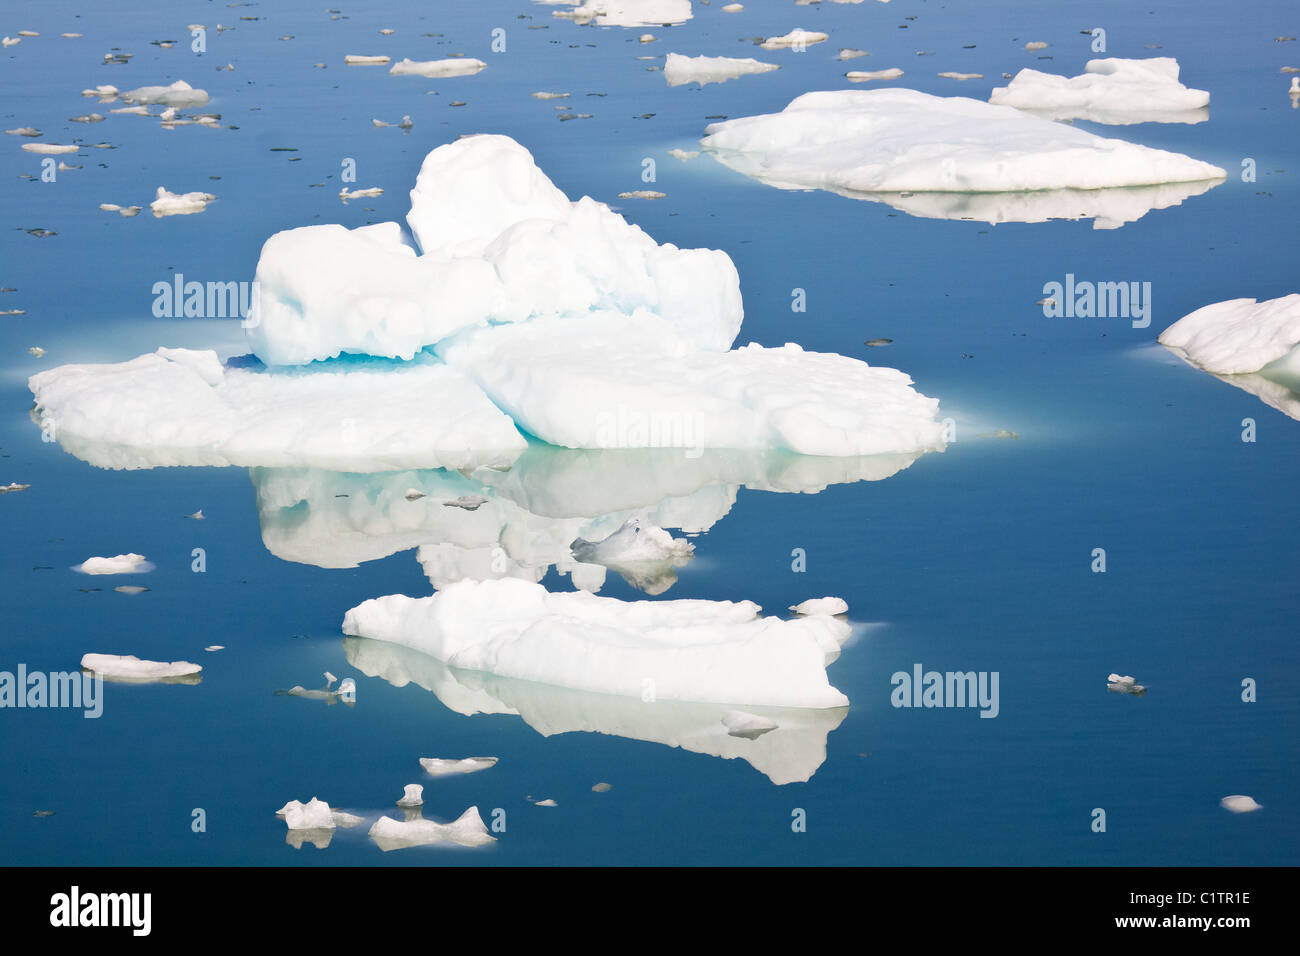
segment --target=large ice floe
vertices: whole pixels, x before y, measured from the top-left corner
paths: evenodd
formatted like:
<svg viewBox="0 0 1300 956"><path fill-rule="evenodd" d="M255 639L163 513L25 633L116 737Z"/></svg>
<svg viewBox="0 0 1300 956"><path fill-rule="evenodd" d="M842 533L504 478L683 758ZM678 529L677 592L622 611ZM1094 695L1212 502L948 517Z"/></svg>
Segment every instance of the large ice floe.
<svg viewBox="0 0 1300 956"><path fill-rule="evenodd" d="M580 24L593 24L599 26L640 27L651 26L663 26L683 23L693 18L691 0L589 0L575 5L572 0L536 0L539 4L570 7L570 9L553 11L553 17L572 19Z"/></svg>
<svg viewBox="0 0 1300 956"><path fill-rule="evenodd" d="M1208 305L1187 315L1161 333L1159 342L1194 366L1252 394L1290 417L1300 420L1300 294L1295 293L1263 302L1248 297Z"/></svg>
<svg viewBox="0 0 1300 956"><path fill-rule="evenodd" d="M1207 91L1188 88L1179 81L1180 66L1174 58L1159 57L1144 59L1107 58L1088 60L1081 75L1068 77L1027 69L1020 70L1008 85L993 89L989 102L1031 111L1052 120L1082 119L1103 124L1124 125L1147 122L1182 123L1194 124L1207 120L1210 95Z"/></svg>
<svg viewBox="0 0 1300 956"><path fill-rule="evenodd" d="M1099 228L1113 227L1205 191L1225 179L1225 170L1187 156L1103 137L1018 110L962 97L941 97L906 89L816 91L797 97L779 113L733 119L707 126L701 143L719 162L769 185L785 189L823 189L854 198L885 202L919 217L1035 222L1056 218L1095 218Z"/></svg>
<svg viewBox="0 0 1300 956"><path fill-rule="evenodd" d="M427 653L454 668L488 672L504 677L611 695L642 697L649 687L656 700L819 708L847 707L847 698L828 683L825 669L839 656L841 643L850 635L850 625L825 614L788 621L760 616L760 607L748 601L623 601L580 592L549 592L540 585L515 579L482 581L462 580L424 598L391 595L367 601L347 612L343 624L344 634L387 641Z"/></svg>
<svg viewBox="0 0 1300 956"><path fill-rule="evenodd" d="M730 351L743 317L738 275L726 252L661 244L590 197L571 202L537 167L528 151L508 137L479 134L436 148L423 161L407 219L418 253L394 222L350 230L330 224L277 232L264 245L245 331L255 359L221 363L214 352L167 349L115 365L67 365L31 377L36 421L69 447L94 442L96 454L116 445L120 467L160 464L306 465L341 470L505 466L526 447L522 431L550 444L576 448L646 447L779 449L807 455L852 456L941 450L944 443L937 402L916 392L906 374L848 357L752 344Z"/></svg>
<svg viewBox="0 0 1300 956"><path fill-rule="evenodd" d="M734 705L675 701L581 691L450 667L429 654L384 641L350 637L343 640L347 661L361 672L401 688L412 685L435 695L444 707L462 715L515 715L543 737L568 733L596 733L649 742L718 758L743 760L778 785L809 780L826 760L828 735L838 727L848 712L847 708L783 708L745 704L746 716L775 725L777 729L749 736L736 736L726 718L735 711Z"/></svg>

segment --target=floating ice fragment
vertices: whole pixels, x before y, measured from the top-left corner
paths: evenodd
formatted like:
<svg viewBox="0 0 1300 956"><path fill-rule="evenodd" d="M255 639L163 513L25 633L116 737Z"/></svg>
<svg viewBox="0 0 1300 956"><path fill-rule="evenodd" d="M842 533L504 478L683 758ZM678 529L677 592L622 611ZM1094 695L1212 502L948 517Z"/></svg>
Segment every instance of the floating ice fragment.
<svg viewBox="0 0 1300 956"><path fill-rule="evenodd" d="M381 65L390 63L390 57L385 55L350 55L345 55L345 63L348 65Z"/></svg>
<svg viewBox="0 0 1300 956"><path fill-rule="evenodd" d="M155 199L150 204L151 212L158 218L175 215L190 215L204 212L208 203L217 199L215 195L202 192L192 192L184 194L172 193L159 185Z"/></svg>
<svg viewBox="0 0 1300 956"><path fill-rule="evenodd" d="M594 792L601 793L612 790L612 785L606 782L599 782L592 786L591 790Z"/></svg>
<svg viewBox="0 0 1300 956"><path fill-rule="evenodd" d="M1140 696L1144 694L1147 688L1143 685L1137 683L1133 676L1123 676L1113 673L1108 676L1107 689L1113 692Z"/></svg>
<svg viewBox="0 0 1300 956"><path fill-rule="evenodd" d="M669 86L677 86L693 82L701 86L711 83L719 83L745 75L769 72L781 68L776 64L765 63L753 58L741 58L698 56L692 57L674 53L668 53L664 68L664 76Z"/></svg>
<svg viewBox="0 0 1300 956"><path fill-rule="evenodd" d="M392 65L389 73L395 75L414 75L429 78L452 77L472 75L486 68L487 64L483 61L475 58L462 57L428 61L415 61L404 59Z"/></svg>
<svg viewBox="0 0 1300 956"><path fill-rule="evenodd" d="M13 492L19 492L27 490L30 488L30 484L21 484L14 482L12 482L7 485L0 486L0 495L7 494Z"/></svg>
<svg viewBox="0 0 1300 956"><path fill-rule="evenodd" d="M699 151L689 151L678 148L674 148L667 151L669 155L683 162L696 158L700 155Z"/></svg>
<svg viewBox="0 0 1300 956"><path fill-rule="evenodd" d="M789 34L767 38L759 45L764 49L782 49L797 46L806 46L828 40L828 34L795 28Z"/></svg>
<svg viewBox="0 0 1300 956"><path fill-rule="evenodd" d="M867 82L877 80L888 80L897 78L903 75L903 70L895 67L877 71L850 71L845 73L845 77L851 82Z"/></svg>
<svg viewBox="0 0 1300 956"><path fill-rule="evenodd" d="M422 819L399 821L389 817L381 817L370 829L369 836L384 851L423 845L449 843L467 847L478 847L494 842L496 838L491 835L483 822L476 806L470 806L454 823L440 824L432 820Z"/></svg>
<svg viewBox="0 0 1300 956"><path fill-rule="evenodd" d="M202 510L202 508L194 513L184 516L194 520L204 520L204 516Z"/></svg>
<svg viewBox="0 0 1300 956"><path fill-rule="evenodd" d="M1200 123L1208 119L1209 92L1185 87L1178 79L1180 68L1175 58L1160 57L1143 59L1110 58L1089 60L1082 75L1067 77L1026 69L1019 71L1009 85L992 90L989 102L1024 109L1053 120L1085 119L1093 122L1124 125L1146 122Z"/></svg>
<svg viewBox="0 0 1300 956"><path fill-rule="evenodd" d="M762 735L778 729L780 724L773 720L741 711L732 710L724 713L721 719L730 736L755 739Z"/></svg>
<svg viewBox="0 0 1300 956"><path fill-rule="evenodd" d="M133 217L139 213L142 207L136 206L123 207L119 205L110 203L100 203L99 208L104 211L116 212L123 217Z"/></svg>
<svg viewBox="0 0 1300 956"><path fill-rule="evenodd" d="M743 4L737 3L730 3L721 7L721 11L729 13L741 12L744 8Z"/></svg>
<svg viewBox="0 0 1300 956"><path fill-rule="evenodd" d="M406 491L403 497L408 501L415 501L420 499L426 497L425 493L413 488Z"/></svg>
<svg viewBox="0 0 1300 956"><path fill-rule="evenodd" d="M1197 367L1217 375L1259 372L1271 366L1279 370L1285 365L1300 370L1300 294L1293 293L1274 299L1261 301L1250 298L1233 299L1205 306L1183 317L1160 334L1158 342L1180 354Z"/></svg>
<svg viewBox="0 0 1300 956"><path fill-rule="evenodd" d="M167 86L146 86L120 93L120 98L128 103L141 104L160 104L171 107L201 107L209 101L209 94L204 90L194 88L182 79Z"/></svg>
<svg viewBox="0 0 1300 956"><path fill-rule="evenodd" d="M83 147L76 145L65 145L49 143L25 143L20 147L25 151L41 154L56 155L69 154L78 152Z"/></svg>
<svg viewBox="0 0 1300 956"><path fill-rule="evenodd" d="M22 43L21 38L15 37L4 36L0 41L4 48L7 48Z"/></svg>
<svg viewBox="0 0 1300 956"><path fill-rule="evenodd" d="M1047 48L1050 45L1046 42L1040 41L1030 41L1025 44L1024 49L1027 51L1034 51Z"/></svg>
<svg viewBox="0 0 1300 956"><path fill-rule="evenodd" d="M618 198L623 199L638 199L653 200L665 198L667 194L662 192L650 190L635 190L618 193Z"/></svg>
<svg viewBox="0 0 1300 956"><path fill-rule="evenodd" d="M571 94L567 92L551 92L539 91L529 94L534 98L541 100L568 98Z"/></svg>
<svg viewBox="0 0 1300 956"><path fill-rule="evenodd" d="M22 127L3 131L9 135L18 135L26 137L38 137L42 134L40 130L32 127Z"/></svg>
<svg viewBox="0 0 1300 956"><path fill-rule="evenodd" d="M396 805L403 808L412 807L418 807L423 805L422 794L423 786L418 784L407 784L404 789L404 793L402 797L398 799Z"/></svg>
<svg viewBox="0 0 1300 956"><path fill-rule="evenodd" d="M30 354L37 358L41 358L46 354L46 350L37 346L33 346L28 349L29 354Z"/></svg>
<svg viewBox="0 0 1300 956"><path fill-rule="evenodd" d="M131 553L106 558L102 557L91 557L72 569L82 573L92 575L103 575L145 573L153 570L154 566L143 555Z"/></svg>
<svg viewBox="0 0 1300 956"><path fill-rule="evenodd" d="M800 615L841 615L847 613L849 605L842 599L835 596L806 600L797 605L790 606L790 610Z"/></svg>
<svg viewBox="0 0 1300 956"><path fill-rule="evenodd" d="M498 763L499 757L470 757L461 759L420 758L419 763L429 775L434 777L472 773L491 768Z"/></svg>
<svg viewBox="0 0 1300 956"><path fill-rule="evenodd" d="M982 79L984 74L972 73L950 72L941 72L937 75L943 78L948 78L963 81L974 79Z"/></svg>
<svg viewBox="0 0 1300 956"><path fill-rule="evenodd" d="M292 800L279 810L276 815L283 818L289 830L320 829L333 829L336 825L330 805L314 797L305 804L297 800Z"/></svg>
<svg viewBox="0 0 1300 956"><path fill-rule="evenodd" d="M210 645L203 648L207 652L215 652L226 649L224 645Z"/></svg>
<svg viewBox="0 0 1300 956"><path fill-rule="evenodd" d="M200 673L202 669L200 665L185 661L163 662L144 660L132 655L123 656L89 653L81 658L81 667L85 670L101 675L106 679L124 682L146 682L190 678Z"/></svg>
<svg viewBox="0 0 1300 956"><path fill-rule="evenodd" d="M841 60L847 60L870 55L869 52L854 48L843 48L839 51L838 58Z"/></svg>
<svg viewBox="0 0 1300 956"><path fill-rule="evenodd" d="M688 600L626 602L579 592L554 593L526 580L506 579L452 583L431 597L417 598L395 595L369 600L346 613L343 633L388 641L422 651L454 667L594 692L641 697L644 677L654 678L657 699L819 708L844 706L848 701L827 682L825 667L839 655L840 643L849 636L849 625L833 617L819 616L788 621L759 617L759 607L749 602Z"/></svg>
<svg viewBox="0 0 1300 956"><path fill-rule="evenodd" d="M352 199L367 198L374 198L382 195L384 191L382 187L374 187L352 190L345 187L339 191L339 198L345 203Z"/></svg>
<svg viewBox="0 0 1300 956"><path fill-rule="evenodd" d="M113 588L117 592L129 595L135 595L149 591L149 587L129 585L124 585Z"/></svg>
<svg viewBox="0 0 1300 956"><path fill-rule="evenodd" d="M1245 795L1229 795L1221 799L1220 806L1234 813L1242 813L1251 812L1262 808L1261 804L1257 803L1253 797Z"/></svg>
<svg viewBox="0 0 1300 956"><path fill-rule="evenodd" d="M541 807L557 807L558 805L556 801L550 798L537 801L533 805Z"/></svg>

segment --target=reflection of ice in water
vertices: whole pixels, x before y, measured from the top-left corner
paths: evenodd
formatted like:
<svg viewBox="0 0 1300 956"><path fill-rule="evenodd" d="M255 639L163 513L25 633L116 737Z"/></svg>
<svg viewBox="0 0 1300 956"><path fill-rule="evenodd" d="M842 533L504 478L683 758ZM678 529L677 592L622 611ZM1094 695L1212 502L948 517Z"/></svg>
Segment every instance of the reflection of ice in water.
<svg viewBox="0 0 1300 956"><path fill-rule="evenodd" d="M434 694L446 708L461 714L514 714L543 736L576 732L592 732L657 743L719 758L743 760L777 784L808 781L826 759L826 738L846 717L848 708L816 709L746 707L746 713L775 722L779 727L752 740L731 735L722 717L736 708L728 705L659 701L651 703L639 699L569 690L477 672L454 670L429 655L384 642L360 638L345 638L344 649L349 663L366 675L378 677L399 688L412 683Z"/></svg>

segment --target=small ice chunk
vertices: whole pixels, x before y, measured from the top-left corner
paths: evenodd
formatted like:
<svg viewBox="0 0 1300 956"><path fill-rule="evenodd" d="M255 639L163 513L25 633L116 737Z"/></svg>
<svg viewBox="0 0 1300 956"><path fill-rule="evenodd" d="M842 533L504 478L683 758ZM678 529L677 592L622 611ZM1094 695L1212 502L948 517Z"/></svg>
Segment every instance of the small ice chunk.
<svg viewBox="0 0 1300 956"><path fill-rule="evenodd" d="M806 600L797 605L791 606L789 609L800 615L816 615L820 614L833 615L839 615L847 613L848 605L843 599L836 597L825 597Z"/></svg>
<svg viewBox="0 0 1300 956"><path fill-rule="evenodd" d="M673 87L693 82L701 86L711 83L721 83L741 76L768 72L779 69L779 65L762 62L753 58L742 58L699 56L691 57L676 53L668 53L663 72L669 86Z"/></svg>
<svg viewBox="0 0 1300 956"><path fill-rule="evenodd" d="M638 41L643 44L655 42L657 38L652 34L646 33L648 34L643 34L638 37Z"/></svg>
<svg viewBox="0 0 1300 956"><path fill-rule="evenodd" d="M623 199L636 199L655 200L665 198L667 194L662 192L650 190L635 190L618 193L618 198Z"/></svg>
<svg viewBox="0 0 1300 956"><path fill-rule="evenodd" d="M407 490L404 495L405 500L410 501L414 501L426 497L425 493L413 488Z"/></svg>
<svg viewBox="0 0 1300 956"><path fill-rule="evenodd" d="M225 649L225 645L209 645L203 649L207 652L216 652Z"/></svg>
<svg viewBox="0 0 1300 956"><path fill-rule="evenodd" d="M345 203L352 199L367 198L373 198L383 195L384 191L382 187L374 187L350 190L346 186L339 191L339 198Z"/></svg>
<svg viewBox="0 0 1300 956"><path fill-rule="evenodd" d="M18 128L3 131L8 135L18 135L26 137L38 137L42 134L40 130L32 127L20 127Z"/></svg>
<svg viewBox="0 0 1300 956"><path fill-rule="evenodd" d="M92 653L86 653L81 660L81 667L111 680L135 682L146 682L188 677L199 674L202 669L200 665L186 661L160 662L141 659L133 655L122 656Z"/></svg>
<svg viewBox="0 0 1300 956"><path fill-rule="evenodd" d="M752 739L779 728L779 724L771 719L737 710L723 712L721 720L726 727L730 736Z"/></svg>
<svg viewBox="0 0 1300 956"><path fill-rule="evenodd" d="M208 104L209 96L205 90L192 88L186 81L179 80L167 86L146 86L120 93L120 98L128 103L141 104L160 104L171 107L200 107Z"/></svg>
<svg viewBox="0 0 1300 956"><path fill-rule="evenodd" d="M461 759L420 758L419 763L429 775L435 777L478 772L495 766L500 759L496 757L470 757Z"/></svg>
<svg viewBox="0 0 1300 956"><path fill-rule="evenodd" d="M390 63L390 57L385 55L358 55L350 54L345 56L345 63L348 65L381 65Z"/></svg>
<svg viewBox="0 0 1300 956"><path fill-rule="evenodd" d="M54 155L64 155L78 152L83 147L76 145L71 145L48 143L25 143L20 147L25 151L41 154Z"/></svg>
<svg viewBox="0 0 1300 956"><path fill-rule="evenodd" d="M148 587L129 585L124 585L113 588L117 592L129 595L136 595L150 591Z"/></svg>
<svg viewBox="0 0 1300 956"><path fill-rule="evenodd" d="M116 212L123 217L133 217L141 211L142 207L136 206L123 207L116 204L108 203L101 203L99 208L104 211Z"/></svg>
<svg viewBox="0 0 1300 956"><path fill-rule="evenodd" d="M184 516L190 519L197 520L204 520L205 516L203 515L202 508L194 513Z"/></svg>
<svg viewBox="0 0 1300 956"><path fill-rule="evenodd" d="M1140 696L1144 694L1147 688L1143 685L1137 683L1133 676L1122 676L1112 672L1108 677L1107 689L1113 692Z"/></svg>
<svg viewBox="0 0 1300 956"><path fill-rule="evenodd" d="M592 786L591 790L594 792L601 793L612 790L612 785L606 782L599 782Z"/></svg>
<svg viewBox="0 0 1300 956"><path fill-rule="evenodd" d="M565 98L569 97L571 93L565 92L555 92L539 91L529 94L534 98L541 100L545 100Z"/></svg>
<svg viewBox="0 0 1300 956"><path fill-rule="evenodd" d="M5 494L13 492L19 492L27 490L30 488L30 484L21 484L14 482L9 483L11 484L0 486L0 494Z"/></svg>
<svg viewBox="0 0 1300 956"><path fill-rule="evenodd" d="M72 569L84 574L95 575L107 575L145 573L153 570L154 565L146 560L144 555L131 553L118 555L111 557L90 557Z"/></svg>
<svg viewBox="0 0 1300 956"><path fill-rule="evenodd" d="M557 807L558 805L556 801L550 798L542 800L536 801L534 805L541 807Z"/></svg>
<svg viewBox="0 0 1300 956"><path fill-rule="evenodd" d="M948 78L963 81L974 79L982 79L984 74L972 73L950 72L941 72L937 74L942 78Z"/></svg>
<svg viewBox="0 0 1300 956"><path fill-rule="evenodd" d="M1030 41L1025 44L1024 49L1027 51L1034 51L1044 49L1050 45L1046 42L1040 41Z"/></svg>
<svg viewBox="0 0 1300 956"><path fill-rule="evenodd" d="M847 60L870 55L869 52L854 48L843 48L839 51L838 58L841 60Z"/></svg>
<svg viewBox="0 0 1300 956"><path fill-rule="evenodd" d="M678 148L674 148L667 151L669 155L683 162L696 158L700 155L700 151L689 151Z"/></svg>
<svg viewBox="0 0 1300 956"><path fill-rule="evenodd" d="M21 38L15 37L4 36L0 41L4 48L7 48L21 43Z"/></svg>
<svg viewBox="0 0 1300 956"><path fill-rule="evenodd" d="M216 199L216 195L200 192L192 192L184 194L171 193L160 185L157 189L156 198L149 205L155 217L160 218L167 216L196 214L204 212L208 203Z"/></svg>
<svg viewBox="0 0 1300 956"><path fill-rule="evenodd" d="M796 28L786 35L766 38L760 46L764 49L772 50L777 49L783 49L797 46L802 47L828 40L828 34Z"/></svg>
<svg viewBox="0 0 1300 956"><path fill-rule="evenodd" d="M442 502L445 507L455 507L471 512L476 510L488 501L485 496L474 494L469 494L458 497L454 500Z"/></svg>
<svg viewBox="0 0 1300 956"><path fill-rule="evenodd" d="M46 350L37 346L33 346L28 349L29 354L30 354L37 358L41 358L46 354ZM24 314L20 312L17 314Z"/></svg>
<svg viewBox="0 0 1300 956"><path fill-rule="evenodd" d="M397 800L396 806L404 808L413 807L419 807L423 805L423 801L422 796L423 786L418 784L406 784L403 796Z"/></svg>
<svg viewBox="0 0 1300 956"><path fill-rule="evenodd" d="M1221 807L1235 813L1243 813L1250 812L1263 808L1253 797L1246 795L1229 795L1222 798L1220 802Z"/></svg>
<svg viewBox="0 0 1300 956"><path fill-rule="evenodd" d="M276 815L282 817L290 830L321 829L332 829L336 826L331 809L325 802L314 797L305 804L297 800L289 801Z"/></svg>
<svg viewBox="0 0 1300 956"><path fill-rule="evenodd" d="M476 806L470 806L454 823L440 824L432 820L422 819L399 821L390 817L381 817L370 829L369 836L384 851L416 846L449 843L469 847L481 846L494 842L496 838L490 834L480 815Z"/></svg>
<svg viewBox="0 0 1300 956"><path fill-rule="evenodd" d="M890 68L877 71L850 71L845 73L845 77L851 82L863 82L895 79L903 75L903 70L896 68Z"/></svg>
<svg viewBox="0 0 1300 956"><path fill-rule="evenodd" d="M743 4L739 3L730 3L721 7L721 11L729 13L734 13L742 11L744 8Z"/></svg>
<svg viewBox="0 0 1300 956"><path fill-rule="evenodd" d="M389 72L394 75L414 75L429 78L454 77L472 75L486 68L487 64L483 61L475 58L462 57L427 61L414 61L407 58L393 64Z"/></svg>

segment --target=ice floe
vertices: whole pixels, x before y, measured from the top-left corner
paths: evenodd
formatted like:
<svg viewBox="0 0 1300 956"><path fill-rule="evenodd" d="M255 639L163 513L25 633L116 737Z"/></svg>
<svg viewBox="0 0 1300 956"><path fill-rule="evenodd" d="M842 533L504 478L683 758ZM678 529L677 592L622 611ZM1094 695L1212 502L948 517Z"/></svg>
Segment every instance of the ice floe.
<svg viewBox="0 0 1300 956"><path fill-rule="evenodd" d="M390 817L382 817L373 824L368 835L383 851L426 845L451 844L467 847L479 847L493 842L497 839L490 834L480 815L476 806L470 806L456 821L446 824L419 818L413 820L399 821Z"/></svg>
<svg viewBox="0 0 1300 956"><path fill-rule="evenodd" d="M38 143L25 143L20 146L22 150L33 153L49 155L63 155L77 152L84 147L70 144Z"/></svg>
<svg viewBox="0 0 1300 956"><path fill-rule="evenodd" d="M119 555L112 557L91 557L72 569L88 575L109 575L143 573L153 570L154 565L147 561L144 555L132 553Z"/></svg>
<svg viewBox="0 0 1300 956"><path fill-rule="evenodd" d="M397 687L416 686L435 695L444 706L459 714L516 715L543 737L567 733L597 733L650 742L723 759L737 759L748 763L778 785L809 780L825 760L827 737L847 715L847 708L800 709L746 706L748 713L779 725L777 729L754 738L732 736L721 718L734 708L728 705L654 700L580 691L503 678L491 674L450 668L430 655L386 642L350 637L343 641L348 662L364 674L379 677Z"/></svg>
<svg viewBox="0 0 1300 956"><path fill-rule="evenodd" d="M895 79L902 76L904 71L898 68L890 68L877 71L847 71L844 76L851 82L864 82Z"/></svg>
<svg viewBox="0 0 1300 956"><path fill-rule="evenodd" d="M454 77L472 75L486 68L487 64L482 60L465 57L426 61L414 61L406 58L393 64L389 72L395 75L413 75L430 78Z"/></svg>
<svg viewBox="0 0 1300 956"><path fill-rule="evenodd" d="M215 195L202 192L193 192L182 194L170 193L165 187L159 186L155 198L150 204L150 208L156 218L177 215L187 215L205 212L207 204L217 199Z"/></svg>
<svg viewBox="0 0 1300 956"><path fill-rule="evenodd" d="M472 757L459 759L420 758L419 763L429 775L434 777L467 774L481 771L495 766L500 759L496 757Z"/></svg>
<svg viewBox="0 0 1300 956"><path fill-rule="evenodd" d="M643 27L648 26L664 26L683 23L693 18L691 0L592 0L574 5L572 0L537 0L537 2L552 6L571 6L570 10L555 10L552 15L573 20L579 24L594 24L598 26Z"/></svg>
<svg viewBox="0 0 1300 956"><path fill-rule="evenodd" d="M837 657L850 627L833 617L819 616L788 621L762 617L753 602L687 600L627 602L580 592L553 593L528 581L508 580L460 581L425 599L394 595L369 600L346 613L343 632L419 649L456 668L489 672L504 677L621 696L643 696L649 680L656 699L819 708L845 707L847 699L828 683L825 667Z"/></svg>
<svg viewBox="0 0 1300 956"><path fill-rule="evenodd" d="M1144 685L1137 683L1135 678L1131 676L1122 676L1116 673L1111 673L1107 679L1107 689L1113 692L1141 696L1148 690Z"/></svg>
<svg viewBox="0 0 1300 956"><path fill-rule="evenodd" d="M333 829L336 825L331 807L325 802L313 797L305 804L297 800L290 801L275 814L284 819L288 829Z"/></svg>
<svg viewBox="0 0 1300 956"><path fill-rule="evenodd" d="M1024 109L1053 120L1081 119L1104 124L1126 125L1145 122L1198 123L1208 119L1209 92L1191 89L1179 82L1179 65L1175 58L1159 57L1144 59L1105 58L1089 60L1082 75L1067 77L1026 69L1019 71L1008 86L993 89L989 102Z"/></svg>
<svg viewBox="0 0 1300 956"><path fill-rule="evenodd" d="M669 86L677 86L694 82L701 86L711 83L721 83L741 76L772 71L780 68L778 64L765 63L753 58L742 58L699 56L692 57L674 53L668 53L663 72Z"/></svg>
<svg viewBox="0 0 1300 956"><path fill-rule="evenodd" d="M938 97L908 89L820 91L799 96L780 113L732 119L709 126L701 143L723 164L783 190L821 188L852 197L884 201L915 215L1000 221L1041 221L1052 218L1096 218L1098 227L1112 227L1215 186L1227 176L1223 169L1182 155L1103 137L1015 109L961 97Z"/></svg>
<svg viewBox="0 0 1300 956"><path fill-rule="evenodd" d="M360 55L350 54L345 56L345 64L350 65L383 65L390 63L390 57L385 55Z"/></svg>
<svg viewBox="0 0 1300 956"><path fill-rule="evenodd" d="M402 808L408 808L419 807L423 805L422 793L423 791L423 786L418 784L407 784L404 788L403 796L397 800L396 805Z"/></svg>
<svg viewBox="0 0 1300 956"><path fill-rule="evenodd" d="M760 45L763 49L770 50L792 48L803 48L809 45L822 42L828 39L828 34L812 31L808 31L801 28L796 28L788 34L766 38Z"/></svg>
<svg viewBox="0 0 1300 956"><path fill-rule="evenodd" d="M848 605L843 599L836 597L825 597L806 600L797 605L792 606L788 609L800 615L841 615L847 613Z"/></svg>
<svg viewBox="0 0 1300 956"><path fill-rule="evenodd" d="M1243 813L1255 811L1263 807L1253 797L1246 795L1227 795L1220 800L1220 806L1234 813Z"/></svg>
<svg viewBox="0 0 1300 956"><path fill-rule="evenodd" d="M93 653L86 653L81 660L81 667L108 680L123 682L153 682L158 681L193 682L202 670L200 665L186 661L164 662L143 660L133 655L124 656Z"/></svg>
<svg viewBox="0 0 1300 956"><path fill-rule="evenodd" d="M1275 299L1262 301L1246 298L1225 301L1203 307L1184 317L1160 334L1159 342L1192 365L1218 377L1222 381L1244 390L1292 418L1300 420L1300 294L1293 293Z"/></svg>
<svg viewBox="0 0 1300 956"><path fill-rule="evenodd" d="M62 366L32 376L28 384L35 396L34 418L75 455L84 445L86 459L104 468L137 468L175 465L310 466L360 471L509 464L527 444L511 422L460 373L428 357L393 368L390 363L334 363L275 374L252 368L223 368L215 352L175 349L115 364Z"/></svg>
<svg viewBox="0 0 1300 956"><path fill-rule="evenodd" d="M181 79L167 86L147 86L122 92L118 94L123 101L134 104L159 104L171 107L202 107L210 101L207 91L194 88Z"/></svg>

